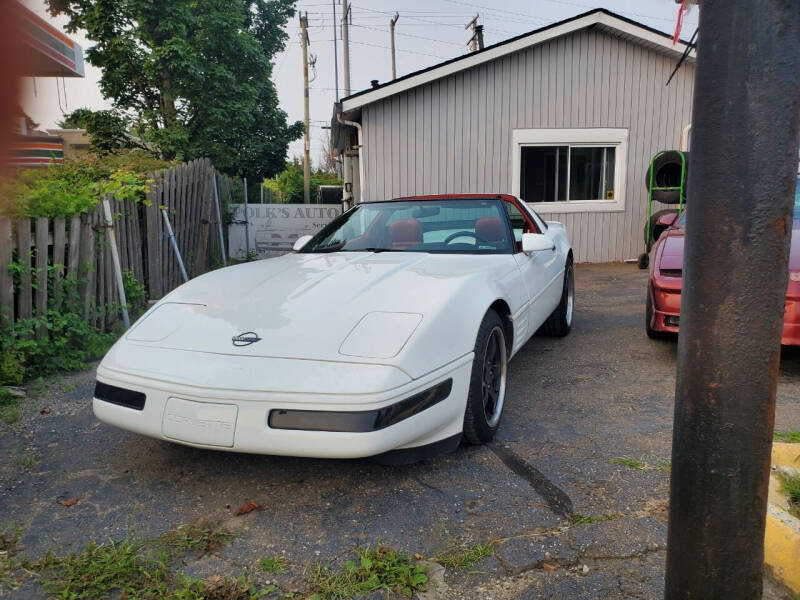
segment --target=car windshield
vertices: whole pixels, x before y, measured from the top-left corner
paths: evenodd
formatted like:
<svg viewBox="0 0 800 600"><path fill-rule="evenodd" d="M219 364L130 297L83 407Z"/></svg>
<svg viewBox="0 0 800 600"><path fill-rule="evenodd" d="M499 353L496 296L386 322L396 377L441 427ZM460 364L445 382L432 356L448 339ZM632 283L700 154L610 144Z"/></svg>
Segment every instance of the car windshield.
<svg viewBox="0 0 800 600"><path fill-rule="evenodd" d="M794 210L793 217L796 225L800 220L800 177L799 175L796 181L796 185L794 201Z"/></svg>
<svg viewBox="0 0 800 600"><path fill-rule="evenodd" d="M300 251L306 253L370 251L490 254L512 252L511 236L501 199L446 199L442 200L421 200L374 202L362 204L333 221L313 237Z"/></svg>

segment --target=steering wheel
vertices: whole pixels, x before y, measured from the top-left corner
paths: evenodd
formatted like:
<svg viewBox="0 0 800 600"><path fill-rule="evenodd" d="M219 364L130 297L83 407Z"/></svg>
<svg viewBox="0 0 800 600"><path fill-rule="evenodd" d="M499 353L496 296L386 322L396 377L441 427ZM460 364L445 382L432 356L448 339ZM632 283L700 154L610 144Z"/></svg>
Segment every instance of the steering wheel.
<svg viewBox="0 0 800 600"><path fill-rule="evenodd" d="M448 244L455 239L462 237L471 237L480 242L490 245L492 245L490 241L483 237L473 231L465 231L467 230L453 233L446 238L443 243Z"/></svg>

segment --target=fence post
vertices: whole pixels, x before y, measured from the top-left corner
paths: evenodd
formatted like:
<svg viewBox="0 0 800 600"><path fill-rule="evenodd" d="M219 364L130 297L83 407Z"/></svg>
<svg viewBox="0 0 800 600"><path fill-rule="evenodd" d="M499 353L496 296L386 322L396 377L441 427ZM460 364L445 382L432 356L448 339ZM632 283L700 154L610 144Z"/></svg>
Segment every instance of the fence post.
<svg viewBox="0 0 800 600"><path fill-rule="evenodd" d="M226 252L224 246L224 238L219 196L216 170L212 168L213 186L216 215L218 227L218 231L220 242L220 249L223 266L227 266Z"/></svg>
<svg viewBox="0 0 800 600"><path fill-rule="evenodd" d="M175 256L177 262L179 266L184 282L188 282L189 279L185 268L177 242L168 217L166 208L162 208L162 215L168 234L169 240L171 243Z"/></svg>
<svg viewBox="0 0 800 600"><path fill-rule="evenodd" d="M26 217L17 220L17 239L18 261L21 268L20 273L19 299L18 302L18 313L20 320L32 317L32 289L31 266L31 220Z"/></svg>
<svg viewBox="0 0 800 600"><path fill-rule="evenodd" d="M36 256L35 260L36 268L36 281L37 285L36 294L36 315L39 320L45 316L47 309L48 279L48 265L49 219L45 217L36 218L35 233L36 231ZM37 329L36 335L39 339L46 337L47 331L45 324L41 323Z"/></svg>
<svg viewBox="0 0 800 600"><path fill-rule="evenodd" d="M12 261L12 223L10 219L6 218L0 218L0 306L3 312L3 317L7 319L9 323L13 323L14 317L13 280L9 271L9 267Z"/></svg>
<svg viewBox="0 0 800 600"><path fill-rule="evenodd" d="M107 237L110 248L115 274L124 325L126 329L130 329L130 320L128 312L121 266L120 259L116 243L116 238L113 223L109 197L103 198L103 207L105 216Z"/></svg>

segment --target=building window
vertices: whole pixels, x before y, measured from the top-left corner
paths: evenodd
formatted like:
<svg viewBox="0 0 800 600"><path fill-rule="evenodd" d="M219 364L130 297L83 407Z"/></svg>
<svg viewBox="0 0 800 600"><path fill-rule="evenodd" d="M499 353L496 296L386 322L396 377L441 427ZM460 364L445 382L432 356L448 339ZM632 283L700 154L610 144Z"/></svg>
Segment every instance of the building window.
<svg viewBox="0 0 800 600"><path fill-rule="evenodd" d="M626 163L627 129L527 129L514 131L514 179L512 187L514 194L544 213L563 212L624 211L624 194Z"/></svg>

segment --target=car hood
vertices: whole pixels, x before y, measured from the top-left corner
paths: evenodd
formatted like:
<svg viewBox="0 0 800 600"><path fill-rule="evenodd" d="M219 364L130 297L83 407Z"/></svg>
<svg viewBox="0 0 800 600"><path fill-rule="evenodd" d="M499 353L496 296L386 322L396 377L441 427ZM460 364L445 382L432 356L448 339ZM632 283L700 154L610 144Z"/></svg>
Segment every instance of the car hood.
<svg viewBox="0 0 800 600"><path fill-rule="evenodd" d="M793 225L794 225L792 233L789 266L790 270L795 271L800 271L800 220L794 220Z"/></svg>
<svg viewBox="0 0 800 600"><path fill-rule="evenodd" d="M124 343L220 354L348 362L374 362L393 365L397 356L408 350L408 340L418 331L428 327L459 298L476 288L476 279L499 280L514 267L513 255L466 255L386 252L372 253L289 254L278 258L252 262L211 272L195 279L173 291L138 321L124 337ZM471 348L449 348L441 354L442 364L470 352ZM249 336L234 344L232 337L249 332ZM255 336L261 340L247 344ZM477 289L490 287L478 284Z"/></svg>
<svg viewBox="0 0 800 600"><path fill-rule="evenodd" d="M664 238L661 244L658 267L663 270L681 270L683 259L684 235L682 229L670 230L664 234Z"/></svg>

